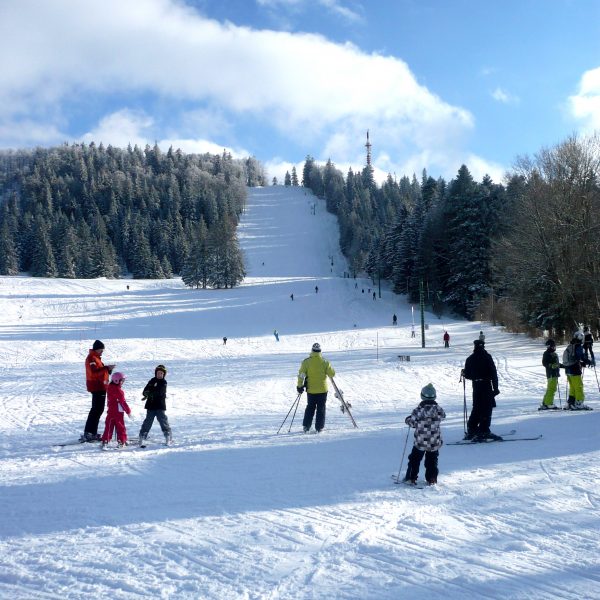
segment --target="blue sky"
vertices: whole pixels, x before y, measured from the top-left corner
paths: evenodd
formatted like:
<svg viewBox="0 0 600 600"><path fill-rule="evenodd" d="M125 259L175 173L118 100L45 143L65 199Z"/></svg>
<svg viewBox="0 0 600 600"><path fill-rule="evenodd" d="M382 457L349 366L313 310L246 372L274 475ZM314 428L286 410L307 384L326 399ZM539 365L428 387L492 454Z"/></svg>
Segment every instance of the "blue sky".
<svg viewBox="0 0 600 600"><path fill-rule="evenodd" d="M498 182L518 155L535 154L541 147L554 145L573 133L586 135L600 128L600 0L127 0L0 0L0 149L83 141L117 145L157 143L196 152L230 150L235 156L254 155L279 179L293 165L301 166L307 153L322 162L330 158L343 170L364 165L365 132L369 128L377 176L429 173L451 178L464 162L478 180L487 172Z"/></svg>

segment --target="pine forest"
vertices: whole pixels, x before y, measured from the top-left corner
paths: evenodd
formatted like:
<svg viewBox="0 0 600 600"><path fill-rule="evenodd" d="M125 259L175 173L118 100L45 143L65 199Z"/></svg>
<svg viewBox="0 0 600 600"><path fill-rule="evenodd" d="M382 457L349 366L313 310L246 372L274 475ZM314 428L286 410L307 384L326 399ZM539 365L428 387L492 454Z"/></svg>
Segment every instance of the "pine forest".
<svg viewBox="0 0 600 600"><path fill-rule="evenodd" d="M227 288L240 283L244 276L244 267L236 236L236 226L245 204L247 186L263 185L265 176L259 163L253 158L238 161L229 155L187 154L169 149L165 154L156 146L118 148L90 143L43 149L0 152L0 274L10 275L23 272L42 277L85 278L118 277L129 272L134 278L160 278L181 275L186 284L196 287Z"/></svg>

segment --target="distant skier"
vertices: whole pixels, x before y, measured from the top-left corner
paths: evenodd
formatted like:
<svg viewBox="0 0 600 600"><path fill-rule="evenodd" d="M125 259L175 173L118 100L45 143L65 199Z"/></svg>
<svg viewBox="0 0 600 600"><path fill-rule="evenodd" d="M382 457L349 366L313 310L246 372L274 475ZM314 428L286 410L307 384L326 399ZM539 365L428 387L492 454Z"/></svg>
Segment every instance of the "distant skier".
<svg viewBox="0 0 600 600"><path fill-rule="evenodd" d="M290 297L293 302L294 298L294 296L293 292L290 296Z"/></svg>
<svg viewBox="0 0 600 600"><path fill-rule="evenodd" d="M164 365L160 364L155 369L155 374L146 385L143 391L143 396L146 401L145 406L147 413L140 430L139 437L139 442L140 446L144 445L155 418L158 420L160 426L164 436L166 445L172 444L172 431L166 413L166 406L167 384L166 378L167 370Z"/></svg>
<svg viewBox="0 0 600 600"><path fill-rule="evenodd" d="M318 293L319 290L318 286L315 286L315 293Z"/></svg>
<svg viewBox="0 0 600 600"><path fill-rule="evenodd" d="M593 334L590 332L589 327L585 326L583 330L584 334L583 348L585 353L586 358L590 361L591 366L595 366L595 358L594 353L592 347L593 347L594 339Z"/></svg>
<svg viewBox="0 0 600 600"><path fill-rule="evenodd" d="M273 333L274 337L275 337L276 341L279 341L279 335L277 330L275 329Z"/></svg>
<svg viewBox="0 0 600 600"><path fill-rule="evenodd" d="M585 410L588 408L584 403L585 400L582 377L582 367L591 363L585 356L582 344L585 337L581 331L575 332L571 341L563 353L562 359L562 363L565 369L569 385L568 410Z"/></svg>
<svg viewBox="0 0 600 600"><path fill-rule="evenodd" d="M482 330L479 332L479 336L478 338L481 342L485 343L485 339L486 337Z"/></svg>
<svg viewBox="0 0 600 600"><path fill-rule="evenodd" d="M325 427L326 403L328 390L327 377L335 377L335 371L329 362L321 354L321 348L319 343L314 343L312 347L310 355L302 361L298 374L297 383L297 392L301 395L306 387L307 395L307 404L304 415L303 424L303 429L305 433L309 431L312 425L313 418L316 410L315 428L318 433Z"/></svg>
<svg viewBox="0 0 600 600"><path fill-rule="evenodd" d="M445 331L443 337L444 346L445 348L449 348L450 336L447 331Z"/></svg>
<svg viewBox="0 0 600 600"><path fill-rule="evenodd" d="M376 292L373 292L372 296L373 300L376 300Z"/></svg>
<svg viewBox="0 0 600 600"><path fill-rule="evenodd" d="M122 387L126 379L125 375L120 372L116 372L111 375L111 380L107 388L107 412L104 431L101 439L102 443L101 447L106 448L116 429L116 433L119 449L127 444L127 433L124 418L125 413L131 418L131 410L126 401L124 392Z"/></svg>
<svg viewBox="0 0 600 600"><path fill-rule="evenodd" d="M408 466L404 481L409 484L416 485L421 461L425 455L425 477L428 485L436 485L438 476L438 463L439 449L443 444L440 427L441 421L446 418L445 410L436 403L436 391L433 385L430 383L421 389L421 402L404 421L408 426L415 428L413 448L408 458Z"/></svg>
<svg viewBox="0 0 600 600"><path fill-rule="evenodd" d="M99 421L104 411L106 399L106 392L109 381L109 376L114 368L114 364L108 365L104 365L101 358L105 347L104 343L99 340L95 340L85 360L86 378L86 390L92 394L92 406L89 412L82 438L85 441L90 441L99 440L100 436L97 434Z"/></svg>
<svg viewBox="0 0 600 600"><path fill-rule="evenodd" d="M397 324L397 318L396 314L393 314L393 320L392 318L393 324L395 327Z"/></svg>
<svg viewBox="0 0 600 600"><path fill-rule="evenodd" d="M483 341L477 338L474 342L474 352L467 358L462 374L464 378L472 381L473 404L472 409L467 425L467 432L464 439L484 441L487 439L500 440L501 438L490 431L493 408L496 406L495 396L499 395L497 371L495 364L490 354L485 350Z"/></svg>
<svg viewBox="0 0 600 600"><path fill-rule="evenodd" d="M558 356L556 352L556 345L554 339L549 339L545 342L547 348L543 354L542 361L542 365L545 367L547 380L547 388L541 405L539 410L547 410L557 408L554 404L554 398L558 385L558 379L560 376L560 365Z"/></svg>
<svg viewBox="0 0 600 600"><path fill-rule="evenodd" d="M228 337L227 339L227 337L223 337L223 345L226 345Z"/></svg>

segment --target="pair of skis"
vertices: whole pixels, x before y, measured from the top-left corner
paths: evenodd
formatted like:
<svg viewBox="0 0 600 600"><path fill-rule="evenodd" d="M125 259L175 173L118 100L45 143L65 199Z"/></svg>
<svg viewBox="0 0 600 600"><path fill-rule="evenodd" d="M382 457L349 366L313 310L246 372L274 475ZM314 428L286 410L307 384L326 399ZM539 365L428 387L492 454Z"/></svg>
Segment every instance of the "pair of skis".
<svg viewBox="0 0 600 600"><path fill-rule="evenodd" d="M501 439L486 439L480 440L476 439L470 440L462 440L451 442L446 443L446 445L472 445L487 444L496 442L501 443L505 442L528 441L532 441L540 439L543 437L542 434L532 437L510 437L516 434L516 430L513 429L509 432L503 434L498 437Z"/></svg>

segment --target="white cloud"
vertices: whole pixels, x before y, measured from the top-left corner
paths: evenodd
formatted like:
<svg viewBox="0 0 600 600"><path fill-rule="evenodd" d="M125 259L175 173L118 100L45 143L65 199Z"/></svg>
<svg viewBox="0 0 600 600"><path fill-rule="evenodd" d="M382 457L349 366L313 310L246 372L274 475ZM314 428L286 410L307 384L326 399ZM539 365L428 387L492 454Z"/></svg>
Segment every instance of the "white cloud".
<svg viewBox="0 0 600 600"><path fill-rule="evenodd" d="M569 106L572 115L583 123L583 128L585 132L590 132L600 129L600 67L587 71L582 76L577 93L569 98Z"/></svg>
<svg viewBox="0 0 600 600"><path fill-rule="evenodd" d="M171 146L175 149L180 149L184 152L202 154L206 153L217 154L222 154L224 150L229 153L234 158L244 158L250 156L250 152L242 148L231 148L214 142L209 140L201 139L165 139L158 141L159 147L165 151Z"/></svg>
<svg viewBox="0 0 600 600"><path fill-rule="evenodd" d="M157 140L153 133L155 124L153 119L143 111L136 111L125 109L108 115L101 120L97 127L82 136L80 140L89 143L93 141L98 144L110 145L118 147L125 147L129 144L144 148L147 144L152 145L156 142L162 150L166 151L170 147L189 153L205 153L220 154L224 151L228 152L235 158L248 157L251 153L242 148L232 148L207 139L181 138L166 138Z"/></svg>
<svg viewBox="0 0 600 600"><path fill-rule="evenodd" d="M85 142L94 142L98 144L101 142L105 145L110 145L118 147L127 147L128 144L144 147L148 143L154 143L149 141L149 136L151 140L151 128L153 124L152 118L140 111L135 111L124 109L111 114L103 118L95 129L84 134L81 139Z"/></svg>
<svg viewBox="0 0 600 600"><path fill-rule="evenodd" d="M491 96L497 101L506 104L518 104L520 100L518 96L511 94L502 88L498 87L493 91L491 92Z"/></svg>
<svg viewBox="0 0 600 600"><path fill-rule="evenodd" d="M22 0L0 4L0 54L12 58L0 62L0 127L10 127L17 118L36 113L55 114L57 132L69 104L83 106L91 98L97 106L104 100L112 100L110 114L82 137L119 145L169 139L197 143L221 137L234 141L236 134L227 128L232 119L275 128L280 135L303 145L316 156L315 148L324 148L320 157L351 164L362 164L362 143L367 128L376 134L377 151L393 156L401 164L415 157L428 157L435 162L418 165L436 173L442 170L451 156L460 156L463 143L475 124L469 111L447 103L419 83L405 62L396 57L364 52L354 45L334 43L319 35L252 29L207 19L179 0L101 0L56 0L49 2ZM116 106L114 97L127 97L129 106L142 106L147 98L164 113L151 112L153 116ZM178 113L196 116L197 130L174 116ZM347 7L347 3L320 0L332 10ZM222 129L210 117L211 111L221 119Z"/></svg>
<svg viewBox="0 0 600 600"><path fill-rule="evenodd" d="M358 22L363 21L363 18L358 10L354 10L339 0L257 0L257 3L261 6L273 9L277 9L281 8L290 10L291 9L296 11L303 10L314 10L314 4L322 6L337 16L339 16L351 22Z"/></svg>

